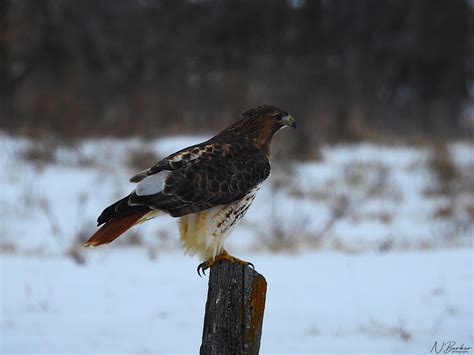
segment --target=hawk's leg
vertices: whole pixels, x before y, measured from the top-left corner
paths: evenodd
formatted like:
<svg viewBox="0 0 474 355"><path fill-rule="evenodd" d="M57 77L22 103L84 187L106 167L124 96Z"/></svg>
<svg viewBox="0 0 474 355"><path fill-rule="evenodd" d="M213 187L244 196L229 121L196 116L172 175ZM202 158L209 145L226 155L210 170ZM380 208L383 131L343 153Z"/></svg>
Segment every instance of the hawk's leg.
<svg viewBox="0 0 474 355"><path fill-rule="evenodd" d="M209 259L198 265L197 270L199 276L202 276L201 273L205 275L205 271L220 260L227 260L231 262L236 262L241 264L242 265L246 266L248 265L254 268L254 265L251 263L237 258L227 253L227 251L223 250L223 252L215 257Z"/></svg>

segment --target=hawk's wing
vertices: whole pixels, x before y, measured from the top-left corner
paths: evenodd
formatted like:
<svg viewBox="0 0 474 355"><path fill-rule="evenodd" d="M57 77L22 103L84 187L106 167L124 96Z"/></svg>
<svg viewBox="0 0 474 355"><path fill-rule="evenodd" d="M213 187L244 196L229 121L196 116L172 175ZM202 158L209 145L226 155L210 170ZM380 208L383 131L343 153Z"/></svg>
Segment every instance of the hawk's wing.
<svg viewBox="0 0 474 355"><path fill-rule="evenodd" d="M267 178L270 172L270 165L267 157L263 152L247 142L222 143L209 141L199 145L193 146L182 150L167 157L150 169L142 172L132 177L131 181L138 181L137 187L128 198L122 202L123 208L133 206L143 206L168 212L172 216L177 217L207 209L219 205L223 205L242 198ZM115 209L120 213L121 206L117 205Z"/></svg>

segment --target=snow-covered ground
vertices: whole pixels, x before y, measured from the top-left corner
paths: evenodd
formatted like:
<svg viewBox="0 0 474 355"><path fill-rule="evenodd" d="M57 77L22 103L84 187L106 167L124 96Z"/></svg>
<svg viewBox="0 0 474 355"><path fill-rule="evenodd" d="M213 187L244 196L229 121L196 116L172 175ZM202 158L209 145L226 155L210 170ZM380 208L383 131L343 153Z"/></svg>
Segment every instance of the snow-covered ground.
<svg viewBox="0 0 474 355"><path fill-rule="evenodd" d="M474 144L451 143L448 148L457 175L449 181L450 193L439 192L439 181L430 166L433 152L426 147L383 146L368 143L321 147L321 161L292 164L273 164L272 176L264 185L242 223L229 238L228 249L236 255L253 262L269 283L262 347L264 353L429 353L434 341L453 340L459 345L474 346L472 305L473 279ZM85 249L79 246L95 229L95 219L102 209L134 188L127 178L144 166L132 168L130 161L144 142L138 139L116 140L88 140L72 147L53 147L1 134L0 139L0 227L1 291L0 352L60 353L117 352L142 353L197 352L200 341L207 281L198 277L194 270L199 261L182 255L175 221L168 217L161 217L137 227L108 247ZM161 157L207 137L180 136L146 142L147 154Z"/></svg>
<svg viewBox="0 0 474 355"><path fill-rule="evenodd" d="M247 255L269 282L261 353L429 353L434 341L453 340L471 347L474 342L472 329L472 251L465 249L447 251L408 252L379 255L374 254L350 255L332 252L309 252L293 255L273 255L267 254ZM35 353L197 353L200 345L207 280L198 277L195 271L196 262L177 253L166 253L151 261L143 250L102 250L94 253L86 265L77 265L72 260L59 257L23 257L16 255L2 255L2 317L1 321L2 353L24 352Z"/></svg>
<svg viewBox="0 0 474 355"><path fill-rule="evenodd" d="M452 158L459 172L458 193L448 196L429 192L436 186L436 177L429 168L430 150L424 147L382 146L370 144L330 146L321 148L322 161L288 165L280 165L274 161L272 175L259 192L242 223L229 240L230 249L236 251L275 248L283 241L288 248L311 247L352 251L395 248L433 247L471 242L474 192L473 180L474 168L474 144L454 143L449 146ZM0 232L2 249L12 249L22 252L57 255L70 248L72 243L91 234L95 229L95 220L104 207L129 193L134 187L127 179L143 166L133 168L127 163L132 155L144 146L158 158L200 141L207 137L184 136L144 142L137 139L119 140L88 140L74 147L50 149L50 162L25 161L23 157L44 149L36 143L0 135L0 182L2 186L0 197L0 210L2 217ZM140 235L139 241L150 247L179 247L176 223L172 218L162 217L134 228L133 233Z"/></svg>

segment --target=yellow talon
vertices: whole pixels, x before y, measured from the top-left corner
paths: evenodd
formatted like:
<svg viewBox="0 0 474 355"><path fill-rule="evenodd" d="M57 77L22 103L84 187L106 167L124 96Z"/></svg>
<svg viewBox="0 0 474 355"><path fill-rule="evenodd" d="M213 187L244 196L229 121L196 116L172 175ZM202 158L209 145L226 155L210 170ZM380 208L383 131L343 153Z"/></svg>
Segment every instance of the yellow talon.
<svg viewBox="0 0 474 355"><path fill-rule="evenodd" d="M231 262L236 262L242 265L246 266L248 265L254 268L254 265L251 263L235 257L230 255L224 250L222 253L214 257L209 259L198 265L197 270L199 276L202 276L201 273L205 275L205 271L215 264L219 261L223 260L227 260Z"/></svg>

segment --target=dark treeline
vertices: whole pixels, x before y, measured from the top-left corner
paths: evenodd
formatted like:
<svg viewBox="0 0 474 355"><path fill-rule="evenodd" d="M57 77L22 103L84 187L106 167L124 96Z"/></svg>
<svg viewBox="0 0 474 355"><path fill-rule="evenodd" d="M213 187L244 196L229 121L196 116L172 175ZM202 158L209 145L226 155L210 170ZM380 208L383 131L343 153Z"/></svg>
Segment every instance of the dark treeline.
<svg viewBox="0 0 474 355"><path fill-rule="evenodd" d="M301 141L315 137L325 139L362 139L373 135L424 136L455 134L461 131L461 108L466 97L471 34L469 26L472 11L465 0L359 0L259 0L222 1L144 0L2 0L0 4L0 63L1 127L21 133L51 133L67 137L104 134L115 135L154 135L174 132L212 130L221 127L247 107L262 103L272 103L282 106L299 118L302 125Z"/></svg>

